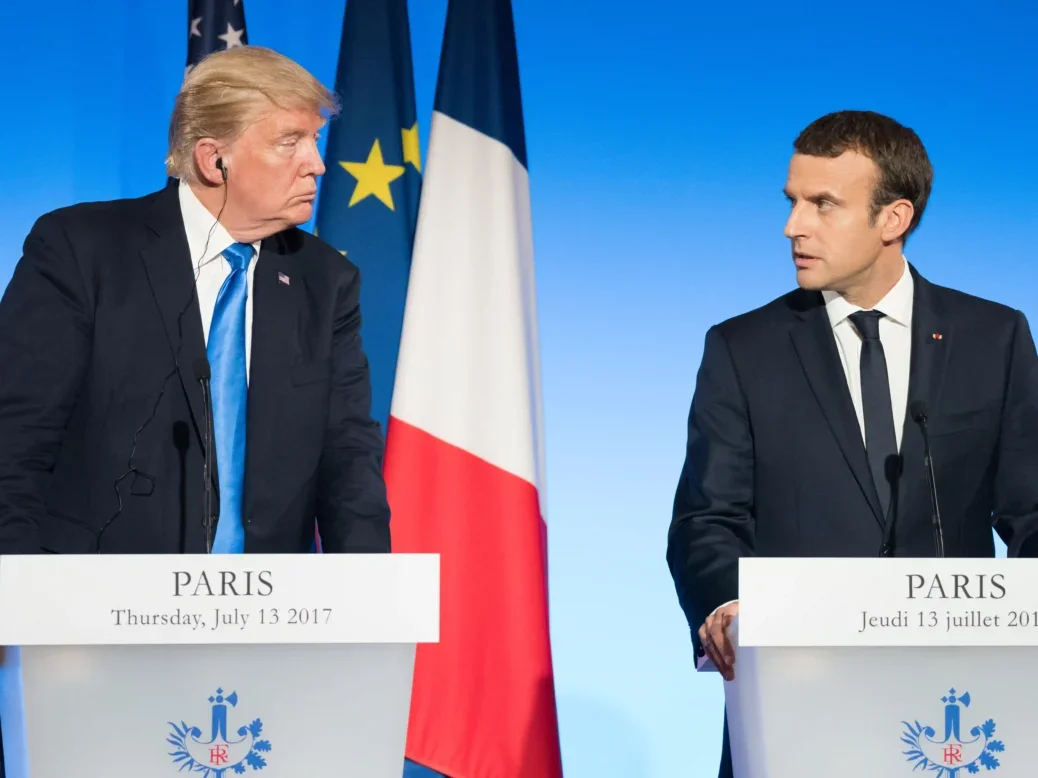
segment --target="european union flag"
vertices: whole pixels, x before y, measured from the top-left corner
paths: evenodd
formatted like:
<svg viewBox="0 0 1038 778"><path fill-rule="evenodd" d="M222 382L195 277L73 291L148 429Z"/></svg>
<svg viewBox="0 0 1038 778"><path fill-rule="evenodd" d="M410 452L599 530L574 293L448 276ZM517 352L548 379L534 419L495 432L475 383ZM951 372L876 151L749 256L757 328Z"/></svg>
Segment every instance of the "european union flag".
<svg viewBox="0 0 1038 778"><path fill-rule="evenodd" d="M326 172L321 181L315 233L335 247L361 270L362 337L370 363L372 415L385 433L391 402L421 184L420 145L415 103L407 0L348 0L345 10L335 87L342 101L342 113L329 128L325 160Z"/></svg>
<svg viewBox="0 0 1038 778"><path fill-rule="evenodd" d="M204 58L213 52L235 47L248 45L246 30L243 0L188 0L188 17L189 23L187 64L185 75Z"/></svg>

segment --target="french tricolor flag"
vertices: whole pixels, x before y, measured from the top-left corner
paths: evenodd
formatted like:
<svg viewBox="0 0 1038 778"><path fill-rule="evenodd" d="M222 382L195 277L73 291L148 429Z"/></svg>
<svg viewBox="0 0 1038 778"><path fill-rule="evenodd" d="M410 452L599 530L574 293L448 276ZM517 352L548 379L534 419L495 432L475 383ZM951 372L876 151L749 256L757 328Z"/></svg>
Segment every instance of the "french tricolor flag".
<svg viewBox="0 0 1038 778"><path fill-rule="evenodd" d="M444 774L466 778L561 778L562 773L549 634L541 387L527 159L512 9L509 0L450 0L449 5L389 423L385 467L391 507L393 552L441 554L441 642L418 647L406 752L409 759Z"/></svg>

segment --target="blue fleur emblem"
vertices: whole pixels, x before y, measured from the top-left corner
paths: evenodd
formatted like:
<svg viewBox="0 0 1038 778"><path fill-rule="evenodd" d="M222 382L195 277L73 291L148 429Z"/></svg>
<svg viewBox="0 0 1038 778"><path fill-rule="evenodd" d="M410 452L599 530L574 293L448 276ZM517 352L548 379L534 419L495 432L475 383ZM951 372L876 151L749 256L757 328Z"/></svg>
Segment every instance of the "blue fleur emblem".
<svg viewBox="0 0 1038 778"><path fill-rule="evenodd" d="M169 754L182 771L201 774L201 778L229 778L229 774L244 774L247 768L259 770L268 766L264 755L272 750L269 740L259 738L264 727L259 717L247 725L238 728L233 736L228 736L228 706L237 707L238 697L236 691L225 696L222 689L217 689L216 694L208 698L211 705L211 728L207 738L203 740L203 731L198 727L189 725L182 721L179 725L167 722L172 729L166 740L176 749Z"/></svg>
<svg viewBox="0 0 1038 778"><path fill-rule="evenodd" d="M973 726L967 733L963 732L962 713L971 703L969 692L958 696L954 688L941 699L944 704L944 722L941 738L933 727L921 725L917 720L912 723L902 722L905 728L902 734L901 741L909 746L903 753L909 763L915 764L913 769L935 773L936 778L963 778L959 773L977 774L984 768L989 771L1000 768L1000 762L996 754L1006 751L1002 741L994 739L996 725L993 719L987 719L981 726Z"/></svg>

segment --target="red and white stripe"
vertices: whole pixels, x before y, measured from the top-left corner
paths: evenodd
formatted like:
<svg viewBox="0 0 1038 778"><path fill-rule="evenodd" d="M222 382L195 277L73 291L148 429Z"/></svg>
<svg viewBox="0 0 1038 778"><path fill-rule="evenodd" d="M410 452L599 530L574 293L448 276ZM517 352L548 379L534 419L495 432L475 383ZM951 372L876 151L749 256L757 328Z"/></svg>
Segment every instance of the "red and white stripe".
<svg viewBox="0 0 1038 778"><path fill-rule="evenodd" d="M441 628L439 644L418 646L407 757L434 769L459 778L560 778L561 770L548 618L543 421L528 172L507 146L437 111L433 118L387 440L385 471L391 500L393 551L441 554Z"/></svg>

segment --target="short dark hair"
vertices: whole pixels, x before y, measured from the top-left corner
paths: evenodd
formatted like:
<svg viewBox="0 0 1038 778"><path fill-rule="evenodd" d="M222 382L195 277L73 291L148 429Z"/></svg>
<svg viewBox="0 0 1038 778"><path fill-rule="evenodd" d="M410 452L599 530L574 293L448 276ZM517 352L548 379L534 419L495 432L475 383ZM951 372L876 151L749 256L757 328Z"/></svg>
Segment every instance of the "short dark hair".
<svg viewBox="0 0 1038 778"><path fill-rule="evenodd" d="M902 198L911 201L914 207L914 216L902 238L905 242L921 221L932 187L933 169L923 144L915 132L891 118L875 112L846 110L828 114L814 121L801 132L794 142L794 149L799 153L811 156L837 157L847 151L855 151L869 157L878 166L879 176L873 192L871 217L873 223L882 207Z"/></svg>

